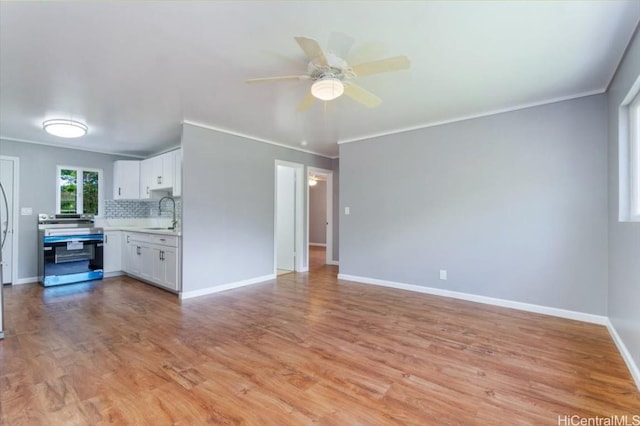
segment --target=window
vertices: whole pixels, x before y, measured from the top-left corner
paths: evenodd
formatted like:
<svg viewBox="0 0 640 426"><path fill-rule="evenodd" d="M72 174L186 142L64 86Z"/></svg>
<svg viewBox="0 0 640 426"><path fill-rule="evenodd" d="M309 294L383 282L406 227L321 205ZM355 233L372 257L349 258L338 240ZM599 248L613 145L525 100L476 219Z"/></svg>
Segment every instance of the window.
<svg viewBox="0 0 640 426"><path fill-rule="evenodd" d="M631 195L630 198L630 218L633 220L640 220L640 91L634 94L635 96L629 105L629 134L630 172L631 181L630 186Z"/></svg>
<svg viewBox="0 0 640 426"><path fill-rule="evenodd" d="M621 104L618 112L619 124L619 129L618 133L619 139L619 221L640 221L640 75L635 82Z"/></svg>
<svg viewBox="0 0 640 426"><path fill-rule="evenodd" d="M57 171L57 213L62 214L92 214L96 216L100 215L101 211L102 197L102 170L74 167L58 166Z"/></svg>

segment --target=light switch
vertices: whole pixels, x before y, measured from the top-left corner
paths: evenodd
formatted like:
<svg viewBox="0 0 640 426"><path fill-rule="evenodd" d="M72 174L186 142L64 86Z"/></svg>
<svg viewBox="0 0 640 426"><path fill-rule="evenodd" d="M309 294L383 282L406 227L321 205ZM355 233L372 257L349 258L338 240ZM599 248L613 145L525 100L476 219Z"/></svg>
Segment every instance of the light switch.
<svg viewBox="0 0 640 426"><path fill-rule="evenodd" d="M32 215L32 208L28 207L22 207L21 210L21 215L25 216L29 216Z"/></svg>
<svg viewBox="0 0 640 426"><path fill-rule="evenodd" d="M350 207L345 207L345 215L350 215Z"/></svg>

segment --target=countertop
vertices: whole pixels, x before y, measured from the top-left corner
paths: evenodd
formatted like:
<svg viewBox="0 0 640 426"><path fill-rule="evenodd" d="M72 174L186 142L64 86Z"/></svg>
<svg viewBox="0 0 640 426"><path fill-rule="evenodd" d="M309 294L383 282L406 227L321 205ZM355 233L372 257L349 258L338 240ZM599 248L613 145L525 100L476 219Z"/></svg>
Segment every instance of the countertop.
<svg viewBox="0 0 640 426"><path fill-rule="evenodd" d="M150 227L124 226L103 226L103 231L124 231L145 233L167 235L176 236L180 237L182 232L164 228L159 229L156 227Z"/></svg>

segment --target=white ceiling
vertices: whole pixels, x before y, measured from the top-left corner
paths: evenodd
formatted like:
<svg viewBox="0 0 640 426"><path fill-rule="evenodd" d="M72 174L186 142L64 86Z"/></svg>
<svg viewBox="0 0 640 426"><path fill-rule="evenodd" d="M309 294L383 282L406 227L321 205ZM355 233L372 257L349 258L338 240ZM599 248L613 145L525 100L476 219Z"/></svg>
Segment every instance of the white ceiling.
<svg viewBox="0 0 640 426"><path fill-rule="evenodd" d="M181 123L186 121L330 156L338 156L338 143L495 112L605 91L640 18L640 1L373 1L99 2L0 2L0 137L77 147L90 150L145 156L179 144ZM307 63L293 36L316 38L325 49L332 32L342 32L357 40L347 60L352 63L398 55L408 55L412 65L409 70L358 78L357 83L384 99L380 108L368 109L343 96L327 104L318 101L308 112L298 113L295 109L310 87L309 81L245 84L247 78L305 73ZM41 124L46 118L76 118L89 124L89 134L80 140L64 140L45 134Z"/></svg>

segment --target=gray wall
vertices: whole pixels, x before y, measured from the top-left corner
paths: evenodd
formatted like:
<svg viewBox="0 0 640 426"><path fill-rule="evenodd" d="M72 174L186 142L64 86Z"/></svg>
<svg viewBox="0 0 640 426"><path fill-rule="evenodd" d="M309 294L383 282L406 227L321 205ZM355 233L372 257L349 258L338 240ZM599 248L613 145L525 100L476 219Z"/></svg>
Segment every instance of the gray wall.
<svg viewBox="0 0 640 426"><path fill-rule="evenodd" d="M50 146L4 140L0 140L0 155L19 157L19 207L31 207L34 215L28 216L19 216L18 226L19 238L18 279L25 279L37 277L37 214L45 212L55 213L56 187L56 169L58 165L76 166L103 169L103 193L104 199L112 199L113 164L115 160L128 158L118 156Z"/></svg>
<svg viewBox="0 0 640 426"><path fill-rule="evenodd" d="M637 368L640 368L640 223L618 222L618 187L619 183L618 144L618 108L633 84L640 74L640 37L637 32L608 90L609 136L609 276L608 309L609 319L634 359Z"/></svg>
<svg viewBox="0 0 640 426"><path fill-rule="evenodd" d="M191 125L184 124L182 137L183 159L183 292L191 291L218 286L272 274L274 270L274 205L275 159L288 161L331 170L332 163L331 159L301 152Z"/></svg>
<svg viewBox="0 0 640 426"><path fill-rule="evenodd" d="M340 150L340 221L340 273L345 274L438 288L600 315L607 313L607 177L606 96L599 95L341 145ZM448 269L449 280L439 281L438 269ZM351 210L351 215L343 215L347 205Z"/></svg>
<svg viewBox="0 0 640 426"><path fill-rule="evenodd" d="M326 181L318 181L316 185L309 188L309 243L326 244L326 224L327 214L326 201L327 193L327 185Z"/></svg>

